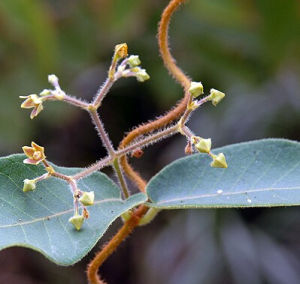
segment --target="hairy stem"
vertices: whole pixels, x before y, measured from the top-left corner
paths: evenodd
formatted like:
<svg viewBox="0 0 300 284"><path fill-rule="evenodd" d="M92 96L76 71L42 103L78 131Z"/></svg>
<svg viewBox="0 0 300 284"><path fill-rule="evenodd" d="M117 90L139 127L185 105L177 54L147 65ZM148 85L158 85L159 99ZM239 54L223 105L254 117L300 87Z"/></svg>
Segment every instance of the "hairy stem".
<svg viewBox="0 0 300 284"><path fill-rule="evenodd" d="M102 121L101 121L96 109L92 109L90 110L89 111L90 115L95 125L101 140L102 140L103 145L106 149L107 150L109 155L114 157L115 151L111 142L104 128Z"/></svg>
<svg viewBox="0 0 300 284"><path fill-rule="evenodd" d="M93 259L88 266L87 274L88 280L90 284L102 284L106 283L99 278L98 271L99 268L103 263L116 249L127 236L131 234L135 227L137 227L142 216L146 213L148 208L142 204L132 215L128 221L126 221L117 233L100 251Z"/></svg>
<svg viewBox="0 0 300 284"><path fill-rule="evenodd" d="M162 15L161 20L159 26L158 39L160 52L164 63L166 67L175 79L181 84L185 91L185 95L183 99L178 103L176 107L167 113L162 117L156 120L142 125L136 128L127 135L121 142L119 146L120 149L125 148L129 144L135 139L140 136L165 126L177 119L183 114L186 108L189 98L189 94L188 90L190 85L190 80L183 72L175 63L175 61L170 52L168 42L168 29L170 21L172 15L176 10L185 0L172 0L165 9ZM119 160L125 172L128 176L138 187L142 192L144 189L145 182L143 179L129 164L126 155Z"/></svg>
<svg viewBox="0 0 300 284"><path fill-rule="evenodd" d="M115 151L114 156L109 156L105 158L102 159L79 173L74 175L73 178L76 180L83 178L104 167L112 164L115 158L120 158L120 162L121 164L121 159L127 154L138 148L142 148L152 143L154 143L178 132L178 126L176 125L171 127L170 127L163 130L155 134L149 136L133 144L126 147L126 148ZM126 174L128 169L123 168L126 172ZM120 166L123 167L123 165Z"/></svg>
<svg viewBox="0 0 300 284"><path fill-rule="evenodd" d="M126 199L130 196L126 181L124 177L122 169L120 165L119 159L117 158L116 158L113 163L113 166L119 180L120 186L122 190L124 198Z"/></svg>
<svg viewBox="0 0 300 284"><path fill-rule="evenodd" d="M102 85L97 93L93 102L92 104L97 110L101 104L101 103L105 96L108 92L112 86L114 82L114 79L112 78L107 78L103 85Z"/></svg>

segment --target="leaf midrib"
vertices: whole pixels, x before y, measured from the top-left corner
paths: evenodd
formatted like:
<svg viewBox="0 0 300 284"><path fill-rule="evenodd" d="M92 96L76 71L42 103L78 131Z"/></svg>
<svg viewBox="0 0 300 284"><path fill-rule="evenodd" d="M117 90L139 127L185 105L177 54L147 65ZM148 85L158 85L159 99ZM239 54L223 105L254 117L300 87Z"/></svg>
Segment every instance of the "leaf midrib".
<svg viewBox="0 0 300 284"><path fill-rule="evenodd" d="M14 224L0 225L0 229L5 228L21 226L31 224L42 221L48 220L52 218L64 215L73 211L75 209L73 208L63 211L50 215L46 216L23 222L19 222ZM94 206L97 205L109 202L113 202L116 201L121 202L124 200L116 198L110 198L112 199L108 199L96 201L94 202Z"/></svg>
<svg viewBox="0 0 300 284"><path fill-rule="evenodd" d="M225 192L220 194L218 193L210 194L196 195L188 197L177 198L161 201L156 202L157 205L165 204L166 203L179 201L184 200L182 201L188 200L204 198L210 197L223 196L229 196L242 194L246 194L256 192L272 191L285 190L300 190L300 187L292 187L288 188L285 187L281 188L263 188L252 190L247 190L235 192Z"/></svg>

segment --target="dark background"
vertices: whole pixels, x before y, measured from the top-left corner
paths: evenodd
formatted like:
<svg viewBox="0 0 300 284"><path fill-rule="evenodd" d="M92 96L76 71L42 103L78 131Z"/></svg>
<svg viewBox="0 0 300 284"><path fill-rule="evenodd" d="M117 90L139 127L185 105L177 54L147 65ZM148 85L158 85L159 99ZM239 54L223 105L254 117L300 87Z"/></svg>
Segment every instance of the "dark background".
<svg viewBox="0 0 300 284"><path fill-rule="evenodd" d="M90 100L98 87L105 79L115 43L127 42L130 54L138 54L152 79L142 84L131 78L117 81L102 105L101 114L115 146L121 140L124 134L134 126L164 113L182 96L182 89L168 75L159 56L156 38L157 25L162 10L169 1L121 0L0 0L0 156L16 152L33 140L44 146L51 161L61 166L86 166L105 154L87 114L62 103L47 103L43 112L31 122L29 118L29 111L20 109L19 95L27 95L48 88L47 74L56 73L65 92ZM227 97L216 109L208 103L194 115L189 125L199 135L212 138L215 147L237 142L269 137L283 137L300 141L300 2L296 0L192 0L174 16L170 31L172 49L178 63L193 79L202 81L207 92L212 87L226 92ZM138 284L259 283L300 283L300 233L299 208L289 208L228 210L194 210L161 212L153 223L144 228L139 228L101 268L101 274L110 283ZM94 256L94 251L78 264L68 268L56 266L37 253L23 248L11 248L0 252L0 283L75 283L85 283L85 265ZM171 161L184 155L185 138L177 136L164 141L146 150L143 159L133 162L147 179ZM117 221L99 243L98 247L116 231L121 222Z"/></svg>

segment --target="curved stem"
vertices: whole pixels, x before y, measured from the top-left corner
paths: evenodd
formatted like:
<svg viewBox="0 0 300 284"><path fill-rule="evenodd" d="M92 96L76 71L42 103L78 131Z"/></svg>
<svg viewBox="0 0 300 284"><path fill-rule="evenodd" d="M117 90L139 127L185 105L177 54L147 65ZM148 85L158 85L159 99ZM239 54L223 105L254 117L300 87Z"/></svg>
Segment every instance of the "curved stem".
<svg viewBox="0 0 300 284"><path fill-rule="evenodd" d="M133 231L135 227L137 227L142 216L146 213L148 208L142 204L132 215L130 219L124 223L124 224L114 237L109 241L93 259L88 266L87 273L88 280L90 284L102 284L106 283L99 278L98 271L99 268L103 263L116 249L127 236Z"/></svg>
<svg viewBox="0 0 300 284"><path fill-rule="evenodd" d="M120 150L125 147L138 137L142 135L163 127L167 125L173 121L177 119L183 114L186 109L187 104L189 99L189 94L188 90L190 85L190 80L176 64L174 58L173 58L169 49L168 38L168 29L170 21L172 15L181 4L185 2L185 0L171 0L168 5L163 12L159 26L158 36L159 46L160 52L165 65L168 70L177 81L181 84L185 91L185 95L183 99L179 102L175 108L171 110L162 117L156 120L139 126L129 133L121 142L119 146ZM125 172L128 176L138 187L143 192L145 187L145 182L141 176L136 172L134 170L129 164L126 155L119 160Z"/></svg>

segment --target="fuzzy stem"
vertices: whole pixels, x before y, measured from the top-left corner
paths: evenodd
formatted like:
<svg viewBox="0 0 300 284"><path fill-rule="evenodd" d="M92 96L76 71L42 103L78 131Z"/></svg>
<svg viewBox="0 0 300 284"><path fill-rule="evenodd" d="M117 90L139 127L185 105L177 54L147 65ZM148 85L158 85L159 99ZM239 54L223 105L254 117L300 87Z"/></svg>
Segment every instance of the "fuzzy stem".
<svg viewBox="0 0 300 284"><path fill-rule="evenodd" d="M95 125L101 140L102 140L103 145L106 149L108 153L110 156L114 156L115 152L115 151L111 142L104 128L102 121L101 121L96 109L90 109L89 112L92 119Z"/></svg>
<svg viewBox="0 0 300 284"><path fill-rule="evenodd" d="M137 227L142 216L146 213L148 208L142 204L132 215L129 220L125 222L121 228L113 238L101 249L90 263L89 262L87 273L88 280L90 284L102 284L106 283L99 278L98 273L99 268L103 263L116 249L127 236L131 234L135 227Z"/></svg>
<svg viewBox="0 0 300 284"><path fill-rule="evenodd" d="M60 100L70 104L83 109L86 110L88 109L89 104L86 102L80 100L72 96L65 94L64 94L62 99ZM51 95L44 96L43 99L51 101L60 101L55 94L49 94Z"/></svg>
<svg viewBox="0 0 300 284"><path fill-rule="evenodd" d="M126 181L124 177L122 169L118 158L116 158L113 163L113 166L119 180L121 189L122 189L124 198L126 199L130 196Z"/></svg>
<svg viewBox="0 0 300 284"><path fill-rule="evenodd" d="M162 15L161 20L159 26L158 38L160 51L162 58L166 67L172 75L183 87L185 91L185 95L183 99L179 102L177 106L162 117L156 120L142 125L136 128L127 135L121 142L119 146L120 149L125 148L129 144L135 139L140 136L165 126L177 119L183 114L186 108L189 98L189 94L188 90L190 85L190 80L181 70L175 63L175 61L170 52L168 42L168 29L170 21L172 15L176 10L185 0L172 0L165 9ZM138 187L142 191L144 192L145 182L139 174L130 166L128 162L127 157L123 156L120 160L122 166L125 172L128 176Z"/></svg>
<svg viewBox="0 0 300 284"><path fill-rule="evenodd" d="M127 154L138 148L142 148L150 144L160 140L168 137L178 132L178 126L176 125L165 129L158 133L149 136L139 141L134 144L130 145L123 149L121 149L115 152L113 156L109 156L99 161L87 168L81 172L73 176L73 179L78 180L87 176L98 170L102 169L104 167L112 164L115 158L120 158L120 164L122 159L126 154ZM124 168L122 164L121 165L121 166L127 174L130 169Z"/></svg>
<svg viewBox="0 0 300 284"><path fill-rule="evenodd" d="M114 78L107 78L103 85L102 85L97 93L93 102L92 104L97 110L101 104L101 103L105 96L108 92L112 86L114 82Z"/></svg>

